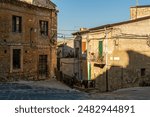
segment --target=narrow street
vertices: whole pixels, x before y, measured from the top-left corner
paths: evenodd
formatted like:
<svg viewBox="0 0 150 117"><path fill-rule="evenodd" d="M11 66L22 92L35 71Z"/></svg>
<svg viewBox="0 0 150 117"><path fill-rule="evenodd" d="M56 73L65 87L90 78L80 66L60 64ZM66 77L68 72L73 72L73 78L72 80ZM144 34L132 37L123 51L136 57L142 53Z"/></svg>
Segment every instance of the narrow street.
<svg viewBox="0 0 150 117"><path fill-rule="evenodd" d="M90 97L94 100L150 100L150 87L133 87L135 88L130 88L120 89L112 92L104 93L97 93L93 94L95 93L91 94L91 95Z"/></svg>
<svg viewBox="0 0 150 117"><path fill-rule="evenodd" d="M75 89L72 89L60 82L53 79L54 80L42 81L22 81L10 83L0 83L0 93L1 91L0 99L3 100L149 100L150 98L150 87L141 87L122 89L113 92L101 93L93 92L95 91L88 93L82 92Z"/></svg>
<svg viewBox="0 0 150 117"><path fill-rule="evenodd" d="M1 91L0 99L3 100L75 100L80 99L78 100L87 99L87 94L80 92L70 88L63 84L55 80L51 80L49 81L24 81L9 83L0 83L0 93Z"/></svg>

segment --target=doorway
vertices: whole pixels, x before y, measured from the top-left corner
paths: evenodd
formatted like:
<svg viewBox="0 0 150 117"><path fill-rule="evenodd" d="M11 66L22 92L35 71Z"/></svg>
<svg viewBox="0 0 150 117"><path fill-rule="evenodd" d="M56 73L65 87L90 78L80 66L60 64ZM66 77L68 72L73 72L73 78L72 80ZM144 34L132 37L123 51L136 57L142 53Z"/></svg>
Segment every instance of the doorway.
<svg viewBox="0 0 150 117"><path fill-rule="evenodd" d="M47 55L39 55L39 78L41 79L45 79L48 75L48 70L47 59Z"/></svg>

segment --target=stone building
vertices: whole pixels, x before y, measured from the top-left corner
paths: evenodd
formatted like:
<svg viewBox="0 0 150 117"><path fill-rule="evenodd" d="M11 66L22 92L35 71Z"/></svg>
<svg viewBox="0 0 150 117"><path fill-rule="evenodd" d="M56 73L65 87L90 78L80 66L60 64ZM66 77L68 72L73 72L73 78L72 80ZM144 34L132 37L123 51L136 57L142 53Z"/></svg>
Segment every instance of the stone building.
<svg viewBox="0 0 150 117"><path fill-rule="evenodd" d="M73 33L80 41L80 47L74 47L78 49L77 53L82 53L79 58L82 73L81 76L83 80L96 80L96 87L101 91L109 91L121 88L137 86L145 86L149 85L150 81L150 25L150 6L139 6L137 7L131 7L131 20L112 24L109 24L93 28L88 29ZM135 19L134 8L137 8L137 16ZM83 59L83 53L86 53L86 58ZM145 9L144 11L142 10L143 13L138 13L141 9Z"/></svg>
<svg viewBox="0 0 150 117"><path fill-rule="evenodd" d="M58 41L59 45L58 43L57 55L57 61L58 59L57 63L58 69L62 74L63 76L67 77L67 80L71 80L72 77L76 77L77 80L81 80L80 73L81 73L80 62L79 63L78 58L80 54L78 53L75 54L75 51L78 51L74 48L80 45L77 44L80 44L76 42L76 38L75 40L73 36L73 38L65 40L65 42L63 39L62 43ZM63 77L59 78L62 79L63 79Z"/></svg>
<svg viewBox="0 0 150 117"><path fill-rule="evenodd" d="M57 12L56 5L49 0L0 0L0 82L1 80L5 81L20 80L26 79L30 80L45 79L55 76L56 60L56 54L57 32Z"/></svg>
<svg viewBox="0 0 150 117"><path fill-rule="evenodd" d="M130 16L131 20L134 19L140 18L148 16L150 16L150 5L145 5L143 6L139 6L131 7L130 10Z"/></svg>
<svg viewBox="0 0 150 117"><path fill-rule="evenodd" d="M74 39L72 38L68 38L70 39L62 40L58 40L57 43L57 57L60 58L69 58L70 56L70 58L74 56Z"/></svg>

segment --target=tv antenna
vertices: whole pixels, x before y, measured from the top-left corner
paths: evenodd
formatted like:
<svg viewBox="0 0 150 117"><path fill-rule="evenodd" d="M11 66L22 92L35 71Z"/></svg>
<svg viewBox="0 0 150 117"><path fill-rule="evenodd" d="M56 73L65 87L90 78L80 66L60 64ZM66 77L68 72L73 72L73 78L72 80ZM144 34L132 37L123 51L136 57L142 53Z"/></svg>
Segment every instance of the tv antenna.
<svg viewBox="0 0 150 117"><path fill-rule="evenodd" d="M139 4L139 0L136 0L136 6L140 5Z"/></svg>

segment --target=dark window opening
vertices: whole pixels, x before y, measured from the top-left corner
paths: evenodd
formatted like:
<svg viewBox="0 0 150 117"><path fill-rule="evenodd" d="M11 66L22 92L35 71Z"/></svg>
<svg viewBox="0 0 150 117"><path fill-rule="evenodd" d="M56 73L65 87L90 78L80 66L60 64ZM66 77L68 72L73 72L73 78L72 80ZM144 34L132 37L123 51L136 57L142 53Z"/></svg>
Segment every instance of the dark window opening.
<svg viewBox="0 0 150 117"><path fill-rule="evenodd" d="M21 50L19 49L13 49L13 69L20 69L21 67Z"/></svg>
<svg viewBox="0 0 150 117"><path fill-rule="evenodd" d="M146 70L147 69L143 68L141 70L141 76L145 76L146 74Z"/></svg>
<svg viewBox="0 0 150 117"><path fill-rule="evenodd" d="M40 31L41 35L49 36L48 35L48 21L42 21L41 19L40 24Z"/></svg>
<svg viewBox="0 0 150 117"><path fill-rule="evenodd" d="M13 16L12 19L12 31L15 32L21 33L22 31L22 18L18 16Z"/></svg>

